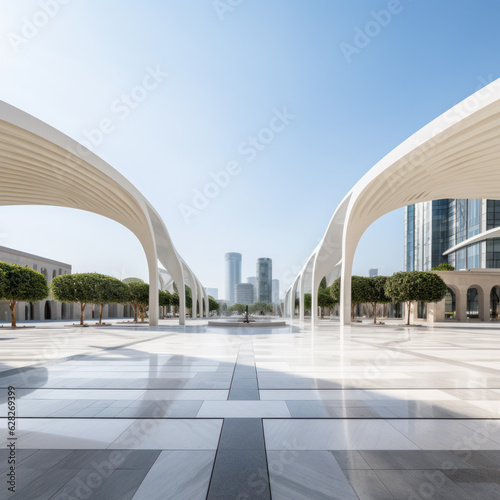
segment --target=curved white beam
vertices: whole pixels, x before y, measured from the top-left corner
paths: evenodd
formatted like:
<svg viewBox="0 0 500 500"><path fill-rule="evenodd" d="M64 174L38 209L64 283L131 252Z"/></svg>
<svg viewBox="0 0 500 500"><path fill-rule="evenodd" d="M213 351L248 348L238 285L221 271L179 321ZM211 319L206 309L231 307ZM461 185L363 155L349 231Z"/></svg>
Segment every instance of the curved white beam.
<svg viewBox="0 0 500 500"><path fill-rule="evenodd" d="M142 194L123 176L95 154L64 134L38 119L0 100L0 205L51 205L78 209L95 213L116 221L129 229L139 240L147 257L150 287L150 323L153 327L158 324L159 309L158 302L158 261L167 269L170 276L178 283L184 283L184 273L181 260L177 253L162 219ZM183 286L180 300L182 312L185 300ZM181 311L179 323L184 324L185 316Z"/></svg>
<svg viewBox="0 0 500 500"><path fill-rule="evenodd" d="M456 245L442 254L445 256L469 245L493 238L500 238L500 226L492 229L485 231L467 239Z"/></svg>
<svg viewBox="0 0 500 500"><path fill-rule="evenodd" d="M311 285L313 295L317 294L316 282L332 271L337 263L342 261L341 323L350 324L351 276L353 256L359 240L367 228L380 217L398 208L421 202L447 198L481 198L498 199L500 195L500 133L500 80L497 80L460 103L424 127L392 151L367 172L342 201L335 212L319 247Z"/></svg>

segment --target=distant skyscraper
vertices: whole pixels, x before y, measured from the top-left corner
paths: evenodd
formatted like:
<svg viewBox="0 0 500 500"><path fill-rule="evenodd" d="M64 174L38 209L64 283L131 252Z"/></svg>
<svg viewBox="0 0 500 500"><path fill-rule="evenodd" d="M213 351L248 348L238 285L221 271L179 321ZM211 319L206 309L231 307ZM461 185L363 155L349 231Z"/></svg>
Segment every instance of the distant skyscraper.
<svg viewBox="0 0 500 500"><path fill-rule="evenodd" d="M277 279L272 279L272 303L277 304L279 304L279 280Z"/></svg>
<svg viewBox="0 0 500 500"><path fill-rule="evenodd" d="M205 287L206 294L211 296L216 300L218 300L218 288L209 288Z"/></svg>
<svg viewBox="0 0 500 500"><path fill-rule="evenodd" d="M235 285L235 302L239 304L249 305L253 304L254 290L254 286L250 283L240 283Z"/></svg>
<svg viewBox="0 0 500 500"><path fill-rule="evenodd" d="M252 284L254 288L253 289L254 296L253 297L253 302L251 303L255 303L256 302L257 286L257 278L255 277L247 277L247 283L251 283Z"/></svg>
<svg viewBox="0 0 500 500"><path fill-rule="evenodd" d="M378 268L371 268L373 269L369 269L369 277L374 277L378 276Z"/></svg>
<svg viewBox="0 0 500 500"><path fill-rule="evenodd" d="M225 290L226 300L228 300L230 305L235 304L235 285L241 283L241 274L242 256L240 253L230 252L225 254Z"/></svg>
<svg viewBox="0 0 500 500"><path fill-rule="evenodd" d="M256 265L257 283L257 292L255 301L258 302L272 303L272 259L268 258L259 258Z"/></svg>

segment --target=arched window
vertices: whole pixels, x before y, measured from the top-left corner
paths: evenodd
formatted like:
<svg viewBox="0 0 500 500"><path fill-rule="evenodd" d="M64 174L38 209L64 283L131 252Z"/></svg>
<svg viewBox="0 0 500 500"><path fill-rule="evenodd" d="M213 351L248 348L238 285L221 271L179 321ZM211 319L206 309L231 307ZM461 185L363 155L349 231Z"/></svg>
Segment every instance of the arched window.
<svg viewBox="0 0 500 500"><path fill-rule="evenodd" d="M499 319L500 307L500 286L495 286L491 289L490 296L490 318L494 320L498 320Z"/></svg>
<svg viewBox="0 0 500 500"><path fill-rule="evenodd" d="M448 288L445 298L445 318L446 320L455 319L456 317L456 295L454 291L452 289Z"/></svg>
<svg viewBox="0 0 500 500"><path fill-rule="evenodd" d="M52 319L51 316L51 309L49 301L46 301L45 303L44 314L44 318L45 320L49 320Z"/></svg>
<svg viewBox="0 0 500 500"><path fill-rule="evenodd" d="M470 287L467 292L467 319L475 319L479 318L479 296L478 289L474 287Z"/></svg>

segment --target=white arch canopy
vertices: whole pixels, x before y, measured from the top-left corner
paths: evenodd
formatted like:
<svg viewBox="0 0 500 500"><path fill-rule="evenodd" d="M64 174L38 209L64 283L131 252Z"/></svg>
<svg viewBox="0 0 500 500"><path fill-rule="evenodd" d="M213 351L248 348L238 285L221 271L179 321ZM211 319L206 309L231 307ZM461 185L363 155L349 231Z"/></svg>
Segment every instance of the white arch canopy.
<svg viewBox="0 0 500 500"><path fill-rule="evenodd" d="M122 175L102 159L75 141L54 128L30 115L0 100L0 205L50 205L78 209L95 213L113 220L128 228L140 241L147 258L150 287L150 325L154 326L158 324L159 311L158 300L158 260L165 269L169 277L177 283L194 283L193 289L202 286L178 254L162 219L145 197ZM185 324L185 294L183 286L179 286L179 324Z"/></svg>
<svg viewBox="0 0 500 500"><path fill-rule="evenodd" d="M357 245L362 235L371 224L384 215L399 208L421 202L447 198L479 198L500 199L500 78L480 90L428 124L388 154L363 176L341 202L334 213L321 242L312 253L295 282L310 273L306 284L300 291L301 297L307 290L312 292L312 322L317 321L317 293L320 281L325 275L329 284L338 276L342 276L341 299L341 323L350 324L351 284L352 262ZM293 284L286 293L291 305L296 300Z"/></svg>

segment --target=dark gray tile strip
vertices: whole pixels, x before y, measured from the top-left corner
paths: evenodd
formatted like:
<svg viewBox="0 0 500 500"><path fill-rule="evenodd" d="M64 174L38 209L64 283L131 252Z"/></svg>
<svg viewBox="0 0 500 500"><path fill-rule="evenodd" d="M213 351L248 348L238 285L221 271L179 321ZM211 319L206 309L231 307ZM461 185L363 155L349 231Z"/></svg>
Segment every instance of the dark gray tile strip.
<svg viewBox="0 0 500 500"><path fill-rule="evenodd" d="M246 418L224 419L224 421L208 492L207 500L217 500L241 498L248 500L271 500L267 461L265 447L262 419Z"/></svg>
<svg viewBox="0 0 500 500"><path fill-rule="evenodd" d="M251 355L249 352L252 348L252 343L243 342L240 347L239 353L236 361L230 388L228 396L228 400L258 400L260 399L257 375L255 364L255 360L253 354L253 349Z"/></svg>

